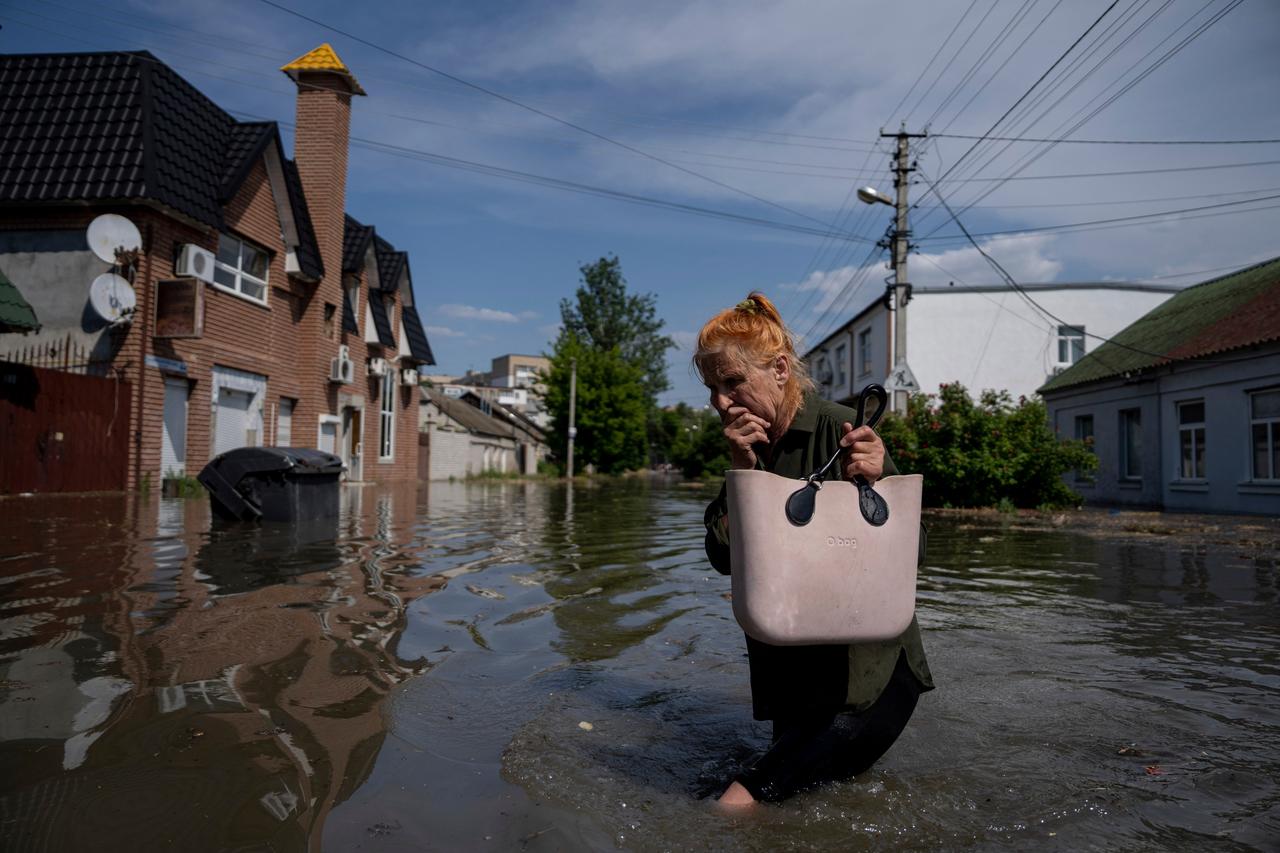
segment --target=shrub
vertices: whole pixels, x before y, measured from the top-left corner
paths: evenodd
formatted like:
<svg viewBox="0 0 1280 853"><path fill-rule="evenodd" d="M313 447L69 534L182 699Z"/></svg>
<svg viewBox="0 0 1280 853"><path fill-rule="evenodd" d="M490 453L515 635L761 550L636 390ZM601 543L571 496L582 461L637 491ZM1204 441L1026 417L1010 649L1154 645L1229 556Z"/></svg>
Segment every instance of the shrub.
<svg viewBox="0 0 1280 853"><path fill-rule="evenodd" d="M976 403L960 384L943 384L936 395L913 394L905 417L887 413L878 430L901 473L919 473L925 477L924 498L926 505L975 506L1061 507L1079 505L1082 499L1063 482L1062 475L1071 470L1091 471L1096 468L1096 458L1081 441L1059 440L1049 426L1045 406L1039 399L1020 398L1015 404L1008 392L985 391Z"/></svg>

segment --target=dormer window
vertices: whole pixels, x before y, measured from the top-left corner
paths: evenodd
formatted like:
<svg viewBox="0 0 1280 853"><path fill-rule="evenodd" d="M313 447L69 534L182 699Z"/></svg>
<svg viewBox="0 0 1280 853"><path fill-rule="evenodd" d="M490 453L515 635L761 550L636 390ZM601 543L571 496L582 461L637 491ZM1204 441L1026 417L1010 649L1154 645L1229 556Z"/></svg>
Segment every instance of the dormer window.
<svg viewBox="0 0 1280 853"><path fill-rule="evenodd" d="M214 280L215 286L262 304L266 303L267 282L270 258L266 251L227 234L220 234L214 269Z"/></svg>

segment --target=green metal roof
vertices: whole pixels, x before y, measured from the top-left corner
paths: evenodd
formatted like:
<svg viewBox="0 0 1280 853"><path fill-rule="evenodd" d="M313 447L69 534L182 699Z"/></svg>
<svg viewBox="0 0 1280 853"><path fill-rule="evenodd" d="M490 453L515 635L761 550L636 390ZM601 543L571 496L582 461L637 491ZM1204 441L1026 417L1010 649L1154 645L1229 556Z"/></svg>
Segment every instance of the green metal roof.
<svg viewBox="0 0 1280 853"><path fill-rule="evenodd" d="M1280 339L1280 257L1184 289L1081 358L1076 364L1048 381L1038 390L1041 394L1174 362L1198 358L1243 347Z"/></svg>
<svg viewBox="0 0 1280 853"><path fill-rule="evenodd" d="M0 269L0 332L22 332L39 330L40 324L33 310L15 286Z"/></svg>

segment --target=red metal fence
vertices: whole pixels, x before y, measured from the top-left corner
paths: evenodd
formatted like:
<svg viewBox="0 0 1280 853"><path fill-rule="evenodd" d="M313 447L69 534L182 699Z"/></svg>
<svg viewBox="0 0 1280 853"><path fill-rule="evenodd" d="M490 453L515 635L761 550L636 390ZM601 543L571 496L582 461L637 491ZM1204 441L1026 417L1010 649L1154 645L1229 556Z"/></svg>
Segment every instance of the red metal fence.
<svg viewBox="0 0 1280 853"><path fill-rule="evenodd" d="M84 375L0 361L0 493L123 490L126 485L129 427L130 384L116 379Z"/></svg>

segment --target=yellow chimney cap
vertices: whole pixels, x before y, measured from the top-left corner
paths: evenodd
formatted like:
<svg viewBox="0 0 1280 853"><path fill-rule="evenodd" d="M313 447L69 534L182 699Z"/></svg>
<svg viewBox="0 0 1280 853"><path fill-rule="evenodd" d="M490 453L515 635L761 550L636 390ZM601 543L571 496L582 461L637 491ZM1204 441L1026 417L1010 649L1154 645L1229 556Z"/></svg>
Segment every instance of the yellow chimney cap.
<svg viewBox="0 0 1280 853"><path fill-rule="evenodd" d="M301 72L331 72L344 78L354 94L367 95L350 70L338 56L329 43L323 43L318 47L282 66L281 70L298 83Z"/></svg>

